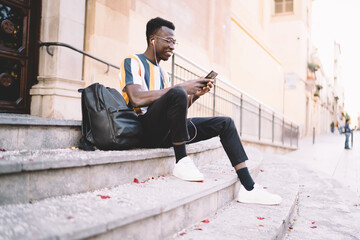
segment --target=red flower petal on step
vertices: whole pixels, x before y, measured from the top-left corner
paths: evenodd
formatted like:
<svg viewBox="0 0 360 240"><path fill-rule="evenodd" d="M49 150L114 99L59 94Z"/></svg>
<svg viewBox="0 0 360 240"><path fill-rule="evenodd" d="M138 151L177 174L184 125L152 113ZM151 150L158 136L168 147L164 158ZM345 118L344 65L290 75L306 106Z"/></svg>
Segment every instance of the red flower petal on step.
<svg viewBox="0 0 360 240"><path fill-rule="evenodd" d="M31 162L35 161L31 158L28 160Z"/></svg>
<svg viewBox="0 0 360 240"><path fill-rule="evenodd" d="M317 226L310 226L310 228L314 228L313 229L317 228Z"/></svg>
<svg viewBox="0 0 360 240"><path fill-rule="evenodd" d="M4 149L0 149L1 152L6 152L6 150Z"/></svg>
<svg viewBox="0 0 360 240"><path fill-rule="evenodd" d="M207 220L200 221L204 223L209 223L210 221L206 219Z"/></svg>
<svg viewBox="0 0 360 240"><path fill-rule="evenodd" d="M313 221L312 224L315 224L315 221Z"/></svg>
<svg viewBox="0 0 360 240"><path fill-rule="evenodd" d="M69 219L69 220L74 218L72 216L68 216L67 219Z"/></svg>
<svg viewBox="0 0 360 240"><path fill-rule="evenodd" d="M204 229L200 228L196 228L193 230L198 230L202 231Z"/></svg>
<svg viewBox="0 0 360 240"><path fill-rule="evenodd" d="M135 183L139 183L139 180L137 178L133 178L135 179L133 180Z"/></svg>
<svg viewBox="0 0 360 240"><path fill-rule="evenodd" d="M358 204L354 204L355 208L356 207L360 206Z"/></svg>
<svg viewBox="0 0 360 240"><path fill-rule="evenodd" d="M147 181L143 181L140 183L145 183Z"/></svg>
<svg viewBox="0 0 360 240"><path fill-rule="evenodd" d="M264 227L264 225L259 225L260 227Z"/></svg>
<svg viewBox="0 0 360 240"><path fill-rule="evenodd" d="M267 189L267 187L263 187L263 189Z"/></svg>
<svg viewBox="0 0 360 240"><path fill-rule="evenodd" d="M186 234L185 232L182 232L178 235L182 236Z"/></svg>
<svg viewBox="0 0 360 240"><path fill-rule="evenodd" d="M107 199L112 197L109 196L97 195L98 196L102 198L100 199Z"/></svg>
<svg viewBox="0 0 360 240"><path fill-rule="evenodd" d="M260 169L260 172L264 172L264 170L262 169Z"/></svg>
<svg viewBox="0 0 360 240"><path fill-rule="evenodd" d="M262 220L266 218L261 217L257 217L257 219Z"/></svg>
<svg viewBox="0 0 360 240"><path fill-rule="evenodd" d="M294 227L290 227L288 228L292 230L293 228Z"/></svg>

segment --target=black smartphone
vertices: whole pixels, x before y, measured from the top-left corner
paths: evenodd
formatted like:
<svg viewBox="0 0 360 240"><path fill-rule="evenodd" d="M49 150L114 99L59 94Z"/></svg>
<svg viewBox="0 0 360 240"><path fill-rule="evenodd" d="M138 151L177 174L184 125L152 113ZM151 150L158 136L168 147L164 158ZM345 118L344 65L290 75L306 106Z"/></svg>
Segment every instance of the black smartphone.
<svg viewBox="0 0 360 240"><path fill-rule="evenodd" d="M210 73L209 72L205 78L206 79L215 79L218 74L217 72L216 74L216 72L212 70Z"/></svg>

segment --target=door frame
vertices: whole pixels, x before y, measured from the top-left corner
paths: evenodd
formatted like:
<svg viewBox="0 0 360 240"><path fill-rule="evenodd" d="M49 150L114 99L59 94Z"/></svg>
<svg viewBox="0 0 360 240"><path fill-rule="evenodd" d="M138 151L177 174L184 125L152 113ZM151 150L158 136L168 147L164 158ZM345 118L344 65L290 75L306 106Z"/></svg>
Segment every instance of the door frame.
<svg viewBox="0 0 360 240"><path fill-rule="evenodd" d="M21 4L29 9L28 16L28 22L26 28L27 33L25 41L27 44L25 51L25 58L22 59L21 62L27 61L27 64L24 70L24 80L20 86L20 96L23 96L23 100L19 103L2 101L0 107L0 112L11 113L21 113L26 114L30 113L30 89L33 85L37 83L38 70L39 64L39 45L38 43L40 39L41 11L42 0L22 0L24 1L16 0L1 0L1 2L5 4L15 6L19 6L16 4ZM8 56L10 58L17 56L19 56L10 51L0 50L0 55L4 56Z"/></svg>

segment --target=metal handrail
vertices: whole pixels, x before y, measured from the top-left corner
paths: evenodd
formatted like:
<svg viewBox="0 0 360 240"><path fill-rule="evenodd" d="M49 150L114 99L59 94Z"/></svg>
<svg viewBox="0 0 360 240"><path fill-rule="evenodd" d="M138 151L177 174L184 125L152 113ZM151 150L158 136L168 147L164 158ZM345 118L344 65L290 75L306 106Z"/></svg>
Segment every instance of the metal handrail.
<svg viewBox="0 0 360 240"><path fill-rule="evenodd" d="M45 42L39 41L39 45L40 47L45 46L46 48L47 53L52 56L53 56L53 52L51 52L49 47L52 46L59 46L68 48L73 50L84 55L100 62L106 65L107 65L107 69L106 73L110 72L109 71L109 67L112 67L119 70L121 68L104 60L94 56L84 51L74 47L68 44L60 42Z"/></svg>
<svg viewBox="0 0 360 240"><path fill-rule="evenodd" d="M282 142L282 146L289 145L293 148L295 140L295 146L298 147L298 143L300 126L294 121L285 116L284 114L270 107L232 84L217 77L217 84L215 84L212 94L213 110L213 116L216 116L216 114L225 115L232 117L236 124L240 124L238 129L241 137L244 133L248 137L253 137L260 141L270 141L277 146L277 142ZM171 67L171 71L172 85L176 84L174 79L184 81L183 73L178 74L174 68L183 69L192 76L199 76L208 72L205 68L193 62L187 58L176 52L173 53ZM257 117L257 126L246 129L254 129L249 132L243 130L245 121L243 118L248 114L255 114ZM233 105L238 109L240 114L235 114L222 111L218 112L216 105L230 109ZM275 126L277 129L280 125L281 129L281 140L279 139L279 135L275 135ZM268 127L264 132L264 125L271 124L271 134ZM253 118L252 117L247 119L246 125L250 126L248 121ZM179 64L178 60L174 59L179 59L186 65ZM197 114L201 114L201 110L196 110ZM233 99L227 97L227 94L234 97ZM209 112L203 112L207 117ZM248 113L244 115L244 111ZM220 99L222 103L218 102Z"/></svg>
<svg viewBox="0 0 360 240"><path fill-rule="evenodd" d="M269 110L279 115L289 122L293 122L294 124L298 126L299 124L295 121L289 118L282 113L275 109L274 109L248 93L240 89L236 86L225 80L219 77L216 78L222 81L222 83L246 96L261 105L265 107ZM200 70L206 72L208 72L208 70L202 66L199 65L193 62L189 59L180 54L176 51L174 51L174 55L175 55L190 64L191 64L196 67Z"/></svg>

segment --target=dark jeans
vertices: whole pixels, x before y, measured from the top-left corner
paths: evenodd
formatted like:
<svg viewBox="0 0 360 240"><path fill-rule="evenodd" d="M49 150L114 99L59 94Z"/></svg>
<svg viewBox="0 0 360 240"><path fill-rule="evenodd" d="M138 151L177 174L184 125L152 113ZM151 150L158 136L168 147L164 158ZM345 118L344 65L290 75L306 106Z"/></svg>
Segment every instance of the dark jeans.
<svg viewBox="0 0 360 240"><path fill-rule="evenodd" d="M351 133L347 133L349 132L345 133L345 148L349 148L349 140Z"/></svg>
<svg viewBox="0 0 360 240"><path fill-rule="evenodd" d="M144 139L143 143L145 147L171 147L173 142L185 142L193 138L195 134L195 128L186 117L187 116L188 96L185 90L180 87L174 87L152 104L149 107L146 114L139 116L141 122L144 128ZM196 127L197 131L196 137L189 143L193 143L209 139L216 136L220 136L221 142L233 166L234 166L248 159L241 142L234 123L232 119L228 117L208 117L206 118L192 118L191 120Z"/></svg>

